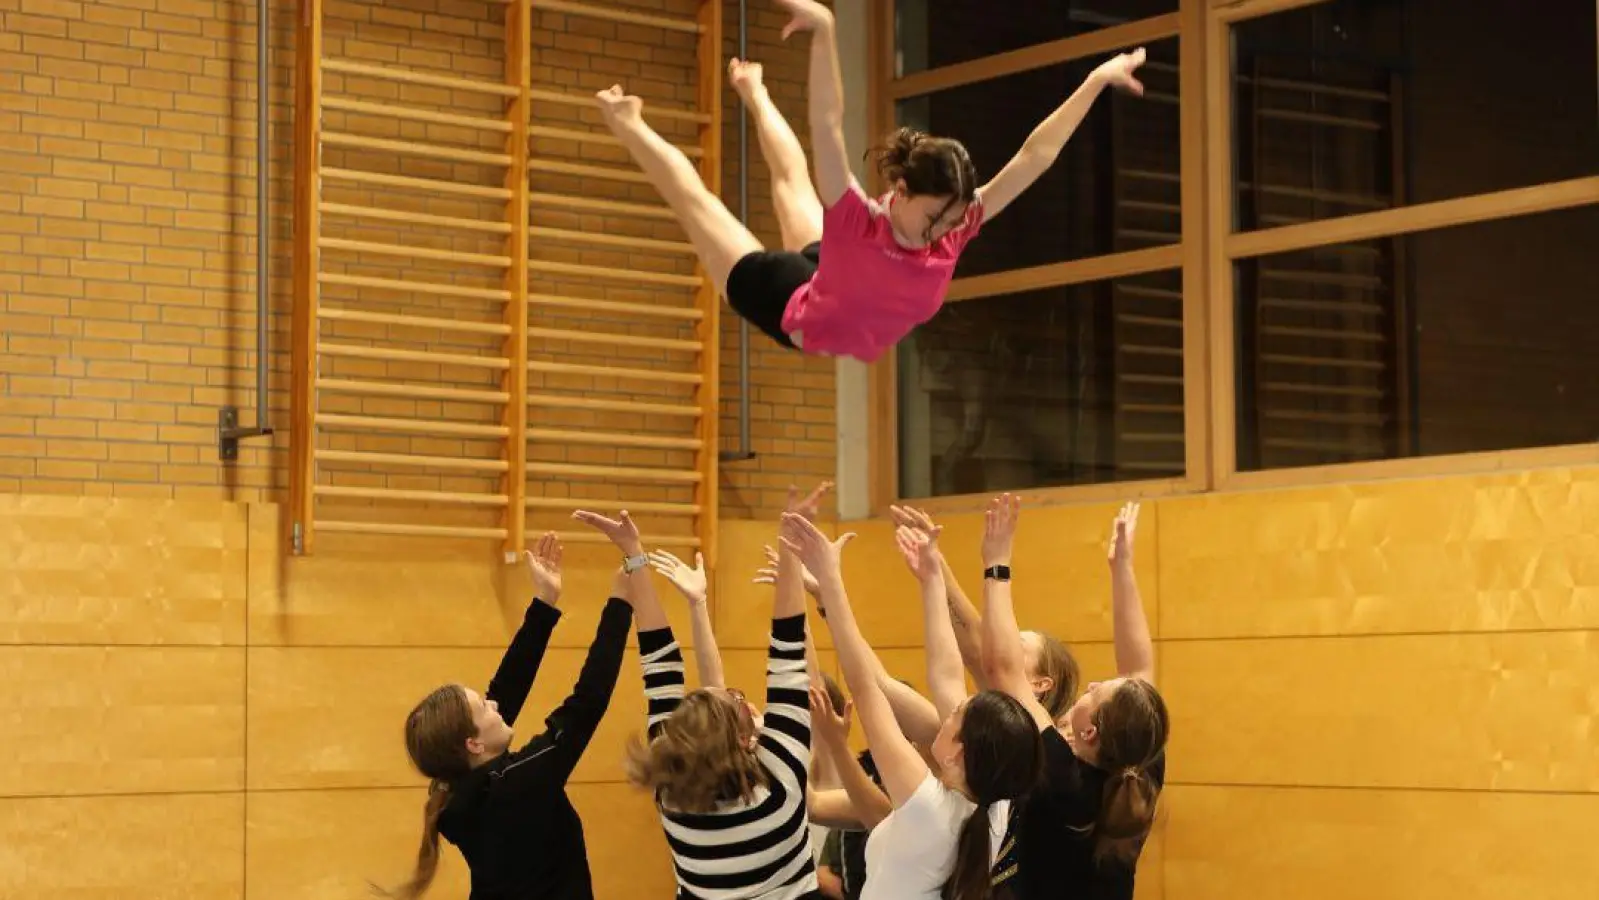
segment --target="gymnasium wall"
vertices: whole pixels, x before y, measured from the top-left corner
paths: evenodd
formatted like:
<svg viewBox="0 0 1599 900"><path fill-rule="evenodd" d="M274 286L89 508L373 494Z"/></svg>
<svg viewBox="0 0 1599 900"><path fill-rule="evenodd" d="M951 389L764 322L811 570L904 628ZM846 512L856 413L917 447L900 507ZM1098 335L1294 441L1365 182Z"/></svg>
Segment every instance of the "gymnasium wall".
<svg viewBox="0 0 1599 900"><path fill-rule="evenodd" d="M272 0L273 162L272 396L274 439L246 442L237 465L221 466L215 450L217 408L236 404L246 424L253 422L255 330L255 3L251 0L0 0L0 492L249 501L277 500L286 486L292 150L293 1ZM833 366L772 348L754 335L751 417L756 459L723 467L723 516L754 515L779 509L786 484L830 475L835 464ZM493 80L503 70L502 5L481 0L329 0L327 14L328 51L361 62ZM571 91L599 89L620 78L651 101L692 103L694 76L693 41L651 29L540 12L534 21L534 83ZM749 55L764 61L771 90L786 113L803 118L804 44L779 41L780 13L753 3ZM737 321L728 313L723 326L723 446L737 441ZM776 242L767 174L751 135L750 219L758 237ZM623 162L620 149L540 138L533 152L548 158ZM674 225L587 217L555 222L535 207L534 223L570 228L660 229L647 236L682 239ZM533 188L653 201L647 186L546 181ZM482 115L481 98L440 97L437 89L404 85L396 99ZM738 99L728 90L724 161L729 197L736 197ZM540 124L593 129L599 120L587 111L547 105L534 110ZM359 259L363 274L402 277L416 272L390 260ZM412 225L402 241L481 253ZM405 334L411 349L459 350L458 338ZM535 241L535 258L574 261L576 248ZM584 252L585 263L632 266L629 254ZM345 341L381 338L370 326L339 323ZM692 16L693 0L675 0L640 7ZM736 52L737 3L727 0L728 53ZM448 174L409 168L405 174L474 180L464 164ZM560 327L582 327L584 311L562 310ZM477 216L469 202L435 214ZM402 201L368 195L360 199L406 209ZM463 135L427 133L430 140L461 141ZM384 414L408 414L391 403Z"/></svg>

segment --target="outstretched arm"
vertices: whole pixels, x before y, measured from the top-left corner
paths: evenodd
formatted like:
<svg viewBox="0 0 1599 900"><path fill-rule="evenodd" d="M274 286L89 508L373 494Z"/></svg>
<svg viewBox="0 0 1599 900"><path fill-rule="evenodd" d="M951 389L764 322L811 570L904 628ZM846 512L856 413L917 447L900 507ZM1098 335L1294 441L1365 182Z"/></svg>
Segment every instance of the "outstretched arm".
<svg viewBox="0 0 1599 900"><path fill-rule="evenodd" d="M947 596L948 614L963 665L980 690L989 688L983 669L981 642L982 617L965 592L947 559L940 552L939 559ZM942 530L925 511L911 507L895 505L890 508L890 514L896 525L914 529L936 541Z"/></svg>
<svg viewBox="0 0 1599 900"><path fill-rule="evenodd" d="M557 606L561 592L560 564L561 546L552 531L541 536L534 549L523 552L534 583L536 594L485 692L486 698L497 704L500 714L508 726L514 725L534 682L554 628L561 616Z"/></svg>
<svg viewBox="0 0 1599 900"><path fill-rule="evenodd" d="M695 655L702 687L725 687L725 673L708 608L708 583L701 554L695 553L695 565L691 568L674 555L664 550L654 550L649 555L651 566L677 589L689 604Z"/></svg>
<svg viewBox="0 0 1599 900"><path fill-rule="evenodd" d="M839 773L842 790L811 790L809 798L809 810L813 822L830 827L871 829L891 812L893 807L889 799L867 773L848 746L851 707L847 706L842 713L835 711L826 689L813 686L810 696L813 723L818 742Z"/></svg>
<svg viewBox="0 0 1599 900"><path fill-rule="evenodd" d="M1123 676L1142 679L1153 683L1155 665L1154 650L1133 566L1133 544L1139 510L1138 503L1127 503L1120 511L1114 523L1109 555L1112 585L1114 646L1118 673Z"/></svg>
<svg viewBox="0 0 1599 900"><path fill-rule="evenodd" d="M927 674L929 690L940 720L947 719L967 696L963 668L949 614L941 564L942 555L934 541L925 534L909 527L901 526L896 533L897 544L921 587L925 637Z"/></svg>
<svg viewBox="0 0 1599 900"><path fill-rule="evenodd" d="M1033 694L1026 672L1020 633L1014 614L1009 578L985 578L984 593L985 600L984 621L985 666L992 687L1014 697L1028 710L1041 730L1054 727L1053 718ZM986 514L982 556L985 569L998 566L1009 567L1020 499L1007 494L991 502Z"/></svg>
<svg viewBox="0 0 1599 900"><path fill-rule="evenodd" d="M777 0L794 17L781 34L784 39L799 31L812 31L809 69L808 104L813 159L816 173L815 186L824 207L832 207L851 187L850 165L843 130L844 100L843 85L838 58L834 16L830 10L813 0Z"/></svg>
<svg viewBox="0 0 1599 900"><path fill-rule="evenodd" d="M821 598L840 663L883 783L896 808L909 801L928 774L927 764L901 731L878 680L887 674L857 626L842 579L839 550L853 535L831 542L801 516L785 514L782 540L818 579Z"/></svg>
<svg viewBox="0 0 1599 900"><path fill-rule="evenodd" d="M978 190L986 221L995 217L1050 168L1101 92L1108 86L1120 86L1140 95L1143 88L1131 73L1144 63L1145 51L1141 48L1130 53L1121 54L1097 68L1071 96L1034 129L1021 148L993 179Z"/></svg>

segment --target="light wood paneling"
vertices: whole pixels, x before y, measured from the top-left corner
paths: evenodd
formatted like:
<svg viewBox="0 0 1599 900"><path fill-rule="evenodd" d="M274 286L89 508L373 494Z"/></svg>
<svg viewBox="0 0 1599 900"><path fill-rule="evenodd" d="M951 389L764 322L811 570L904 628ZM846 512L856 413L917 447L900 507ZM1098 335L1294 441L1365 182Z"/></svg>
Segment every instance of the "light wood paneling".
<svg viewBox="0 0 1599 900"><path fill-rule="evenodd" d="M1241 896L1306 900L1417 900L1423 898L1486 900L1521 897L1543 900L1591 900L1599 880L1599 857L1592 852L1592 829L1599 816L1599 796L1537 795L1510 793L1381 791L1179 786L1166 791L1168 823L1164 837L1165 900L1232 900Z"/></svg>
<svg viewBox="0 0 1599 900"><path fill-rule="evenodd" d="M405 754L402 737L405 714L429 691L443 683L462 682L482 691L500 658L499 651L462 649L262 648L251 650L249 725L251 789L411 786L420 782ZM625 738L642 728L645 720L641 670L635 650L628 651L608 712L572 779L576 781L619 781L621 752ZM587 650L550 649L516 727L516 747L544 729L544 718L572 691ZM562 621L556 632L573 627Z"/></svg>
<svg viewBox="0 0 1599 900"><path fill-rule="evenodd" d="M1174 778L1183 782L1538 791L1599 791L1599 756L1593 752L1591 725L1599 715L1599 632L1560 632L1172 642L1162 646L1162 686L1174 717L1171 753Z"/></svg>
<svg viewBox="0 0 1599 900"><path fill-rule="evenodd" d="M1159 635L1164 638L1466 631L1599 627L1599 469L1533 471L1520 474L1331 486L1322 488L1170 499L1162 502L1161 607Z"/></svg>
<svg viewBox="0 0 1599 900"><path fill-rule="evenodd" d="M765 566L764 546L777 547L778 522L765 520L722 520L720 527L720 569L714 578L712 602L718 643L724 648L765 649L769 638L772 606L775 598L773 586L753 583L756 572ZM813 612L811 622L818 648L831 647L831 636ZM818 526L826 533L832 533L833 523L822 523ZM808 600L809 607L814 611L815 603Z"/></svg>
<svg viewBox="0 0 1599 900"><path fill-rule="evenodd" d="M234 790L243 788L245 652L242 648L34 647L0 646L0 750L0 796Z"/></svg>
<svg viewBox="0 0 1599 900"><path fill-rule="evenodd" d="M348 900L366 895L368 881L387 887L405 881L415 857L420 835L424 792L417 788L336 791L296 791L252 793L248 804L248 900ZM646 795L626 785L573 785L567 793L583 820L597 898L670 896L675 881L657 817ZM445 842L439 874L428 896L465 897L468 889L467 873L458 851Z"/></svg>
<svg viewBox="0 0 1599 900"><path fill-rule="evenodd" d="M243 793L60 798L0 799L0 896L12 900L236 900L243 897L244 801Z"/></svg>
<svg viewBox="0 0 1599 900"><path fill-rule="evenodd" d="M218 502L137 500L120 498L43 496L0 494L0 643L145 644L242 644L244 636L246 522L243 506Z"/></svg>

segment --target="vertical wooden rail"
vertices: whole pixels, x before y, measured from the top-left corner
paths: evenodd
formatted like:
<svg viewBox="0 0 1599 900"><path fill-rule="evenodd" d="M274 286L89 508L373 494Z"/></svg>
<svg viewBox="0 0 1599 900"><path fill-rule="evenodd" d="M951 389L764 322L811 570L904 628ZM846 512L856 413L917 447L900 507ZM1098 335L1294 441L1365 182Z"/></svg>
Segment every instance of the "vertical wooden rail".
<svg viewBox="0 0 1599 900"><path fill-rule="evenodd" d="M511 126L507 137L506 152L513 160L507 170L505 186L512 193L505 210L510 227L505 254L512 261L506 273L506 288L510 295L504 312L509 330L503 353L510 363L502 382L507 397L502 418L507 430L505 456L508 466L501 492L507 497L504 525L506 533L504 544L505 560L512 563L525 545L528 403L527 389L528 363L529 217L530 191L529 176L531 80L531 0L513 0L506 8L505 50L506 56L505 82L519 91L507 104L506 116Z"/></svg>
<svg viewBox="0 0 1599 900"><path fill-rule="evenodd" d="M701 343L700 372L703 378L695 393L701 412L696 432L701 441L698 469L701 476L694 493L699 510L697 529L707 571L714 571L718 561L720 421L719 395L720 377L720 297L718 289L701 265L698 269L703 281L696 294L696 304L703 314L696 327L696 337ZM710 119L700 125L701 175L711 193L721 194L723 122L723 0L700 0L697 19L701 29L698 43L699 107Z"/></svg>
<svg viewBox="0 0 1599 900"><path fill-rule="evenodd" d="M300 0L296 39L297 65L294 194L294 290L291 333L290 511L284 518L286 544L295 554L310 554L314 539L313 521L316 427L315 373L317 369L319 240L320 226L320 176L323 0Z"/></svg>

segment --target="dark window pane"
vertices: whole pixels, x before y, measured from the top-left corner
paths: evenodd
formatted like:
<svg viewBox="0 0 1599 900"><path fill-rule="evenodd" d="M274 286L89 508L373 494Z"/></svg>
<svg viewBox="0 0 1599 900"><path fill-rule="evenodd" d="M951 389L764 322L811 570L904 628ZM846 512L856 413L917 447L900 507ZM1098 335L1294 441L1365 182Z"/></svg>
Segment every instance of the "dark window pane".
<svg viewBox="0 0 1599 900"><path fill-rule="evenodd" d="M1177 39L1150 45L1150 60L1141 72L1147 95L1137 98L1115 92L1103 93L1053 166L976 239L963 254L958 276L970 276L1179 242L1179 136ZM1049 67L955 88L898 103L898 123L964 142L983 182L993 177L1019 149L1036 126L1079 87L1100 58Z"/></svg>
<svg viewBox="0 0 1599 900"><path fill-rule="evenodd" d="M901 75L963 62L1068 37L1135 20L1176 12L1180 0L1100 0L1084 3L1031 2L1023 15L1011 9L997 10L995 0L895 0L895 23L897 67Z"/></svg>
<svg viewBox="0 0 1599 900"><path fill-rule="evenodd" d="M1239 23L1234 28L1234 159L1238 229L1249 230L1470 195L1599 173L1599 88L1596 84L1595 4L1589 0L1472 0L1334 0Z"/></svg>
<svg viewBox="0 0 1599 900"><path fill-rule="evenodd" d="M1238 265L1239 468L1253 470L1404 457L1552 446L1599 441L1599 356L1592 343L1599 330L1599 270L1591 261L1599 241L1599 205L1444 229L1408 236L1267 256Z"/></svg>
<svg viewBox="0 0 1599 900"><path fill-rule="evenodd" d="M1180 271L1172 271L947 304L939 314L898 347L898 398L901 496L915 498L1179 476L1185 471Z"/></svg>

